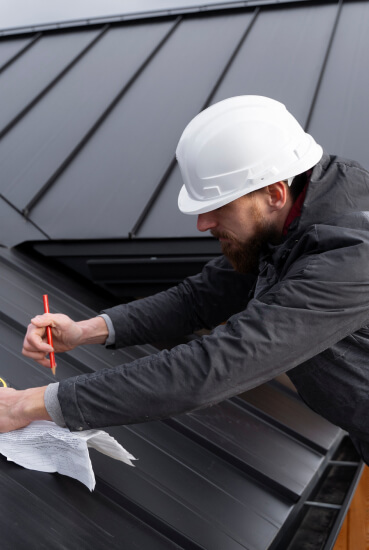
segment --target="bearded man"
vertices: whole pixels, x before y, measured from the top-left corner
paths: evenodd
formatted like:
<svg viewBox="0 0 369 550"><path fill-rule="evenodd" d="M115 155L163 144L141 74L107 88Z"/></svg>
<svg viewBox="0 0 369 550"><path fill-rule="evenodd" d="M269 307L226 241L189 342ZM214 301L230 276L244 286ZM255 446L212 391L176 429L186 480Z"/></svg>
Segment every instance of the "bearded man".
<svg viewBox="0 0 369 550"><path fill-rule="evenodd" d="M286 372L307 404L318 413L349 432L363 459L369 464L369 218L365 210L369 210L369 175L358 163L327 155L280 102L260 96L240 96L217 103L196 116L185 129L177 147L177 157L184 182L177 203L184 214L197 215L198 231L210 231L220 241L223 255L207 264L201 273L185 280L176 287L148 298L106 310L98 317L77 323L62 314L46 314L35 317L29 326L23 348L24 354L47 366L47 355L52 349L46 342L45 327L52 326L55 352L67 351L81 344L100 343L117 348L177 337L204 327L212 331L201 338L115 368L71 378L46 387L17 391L9 389L0 389L0 430L5 431L23 426L35 419L51 419L73 431L160 419L210 405L245 391Z"/></svg>

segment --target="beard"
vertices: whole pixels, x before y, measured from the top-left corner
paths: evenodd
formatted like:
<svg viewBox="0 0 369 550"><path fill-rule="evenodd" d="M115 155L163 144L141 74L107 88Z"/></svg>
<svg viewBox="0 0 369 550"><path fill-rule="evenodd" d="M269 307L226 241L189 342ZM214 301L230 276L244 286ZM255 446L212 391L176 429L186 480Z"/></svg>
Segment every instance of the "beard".
<svg viewBox="0 0 369 550"><path fill-rule="evenodd" d="M225 232L218 232L215 230L211 231L212 235L217 238L223 238L230 242L221 242L221 246L222 252L230 262L232 266L236 271L244 274L251 273L256 273L258 269L260 255L268 243L275 244L279 242L281 237L274 225L266 222L255 205L254 210L254 220L255 234L246 240L241 241Z"/></svg>

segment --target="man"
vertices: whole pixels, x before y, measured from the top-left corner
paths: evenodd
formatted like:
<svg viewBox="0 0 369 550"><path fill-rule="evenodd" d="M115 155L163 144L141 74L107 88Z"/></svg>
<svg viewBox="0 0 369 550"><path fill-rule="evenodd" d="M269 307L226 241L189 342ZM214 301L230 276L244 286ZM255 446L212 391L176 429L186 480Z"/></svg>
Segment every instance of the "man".
<svg viewBox="0 0 369 550"><path fill-rule="evenodd" d="M369 219L361 210L369 210L369 174L356 163L328 156L278 101L258 96L241 96L217 103L196 116L185 129L177 148L177 157L184 182L178 201L181 212L198 215L198 230L211 232L220 241L224 255L206 265L201 274L187 279L177 287L151 297L107 310L101 316L77 323L62 314L44 314L33 319L25 337L23 353L45 366L51 349L45 340L45 326L52 325L55 352L65 351L82 344L103 343L117 347L156 341L189 333L203 327L214 330L207 336L122 366L72 378L44 387L19 392L3 389L0 393L0 430L16 429L37 418L51 418L72 430L78 430L159 419L210 405L263 383L286 371L304 400L318 413L349 432L363 458L369 463L369 307Z"/></svg>

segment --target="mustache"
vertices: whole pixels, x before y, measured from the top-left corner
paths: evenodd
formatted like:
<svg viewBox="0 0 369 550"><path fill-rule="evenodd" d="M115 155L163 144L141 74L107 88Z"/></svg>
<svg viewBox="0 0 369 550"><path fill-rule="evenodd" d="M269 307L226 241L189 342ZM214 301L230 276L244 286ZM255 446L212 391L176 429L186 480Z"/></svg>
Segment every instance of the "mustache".
<svg viewBox="0 0 369 550"><path fill-rule="evenodd" d="M215 237L217 239L221 239L219 238L226 239L231 241L235 241L236 239L228 233L215 230L211 230L210 232L214 238Z"/></svg>

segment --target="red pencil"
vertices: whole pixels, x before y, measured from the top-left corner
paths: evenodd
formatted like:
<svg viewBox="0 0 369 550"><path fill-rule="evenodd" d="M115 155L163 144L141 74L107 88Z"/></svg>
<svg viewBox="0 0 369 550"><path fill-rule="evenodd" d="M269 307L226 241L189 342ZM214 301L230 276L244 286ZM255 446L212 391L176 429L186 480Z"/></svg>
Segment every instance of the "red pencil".
<svg viewBox="0 0 369 550"><path fill-rule="evenodd" d="M53 375L55 376L56 367L55 356L54 352L50 352L49 355L50 363L50 367L52 370ZM53 346L52 333L51 327L50 326L46 327L46 328L48 344L52 346ZM48 296L46 293L44 296L43 294L44 311L45 313L49 313L49 307Z"/></svg>

